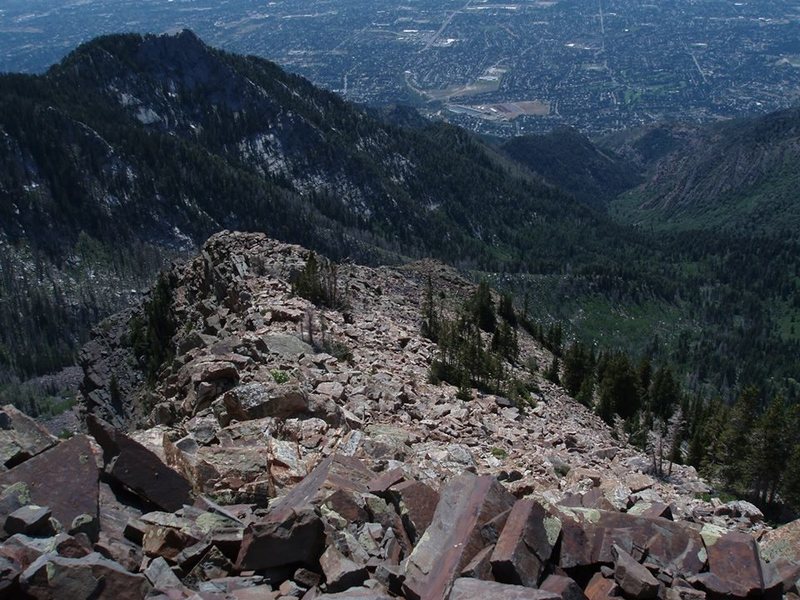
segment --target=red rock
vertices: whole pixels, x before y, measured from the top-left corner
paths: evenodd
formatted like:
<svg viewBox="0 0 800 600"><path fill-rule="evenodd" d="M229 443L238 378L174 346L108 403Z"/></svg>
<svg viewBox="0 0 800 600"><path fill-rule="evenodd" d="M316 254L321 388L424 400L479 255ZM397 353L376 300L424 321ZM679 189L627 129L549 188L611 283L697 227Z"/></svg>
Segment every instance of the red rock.
<svg viewBox="0 0 800 600"><path fill-rule="evenodd" d="M556 539L548 541L544 523L547 512L538 504L531 500L518 500L513 507L498 540L491 558L492 570L496 580L504 583L536 587L548 559L557 540L558 529L555 534ZM541 559L535 549L535 547L546 556Z"/></svg>
<svg viewBox="0 0 800 600"><path fill-rule="evenodd" d="M380 474L370 482L367 487L369 492L375 494L380 495L386 492L391 487L404 481L405 479L405 474L402 468L395 468Z"/></svg>
<svg viewBox="0 0 800 600"><path fill-rule="evenodd" d="M388 494L402 518L407 534L412 542L416 543L428 528L432 520L439 501L439 493L424 483L414 480L400 483L391 487Z"/></svg>
<svg viewBox="0 0 800 600"><path fill-rule="evenodd" d="M407 576L404 588L407 597L422 600L444 600L453 581L472 558L489 543L481 535L481 526L509 508L513 505L514 498L495 478L487 476L478 477L468 473L451 480L444 488L432 522L408 559Z"/></svg>
<svg viewBox="0 0 800 600"><path fill-rule="evenodd" d="M98 518L98 491L99 471L96 465L96 460L87 436L78 435L34 457L7 472L0 474L0 487L21 482L27 486L31 503L49 506L53 515L64 527L69 528L73 520L83 513Z"/></svg>
<svg viewBox="0 0 800 600"><path fill-rule="evenodd" d="M588 600L606 600L610 598L614 598L618 596L618 587L613 579L606 579L599 573L595 573L583 592Z"/></svg>
<svg viewBox="0 0 800 600"><path fill-rule="evenodd" d="M475 555L472 559L464 568L460 574L461 577L479 579L489 581L493 581L494 577L492 572L491 557L495 547L494 545L489 545Z"/></svg>
<svg viewBox="0 0 800 600"><path fill-rule="evenodd" d="M562 534L558 566L564 569L579 567L592 567L613 562L611 549L615 543L623 548L647 548L649 562L663 569L669 569L687 576L701 572L705 566L703 558L704 545L700 533L686 525L665 519L641 517L630 514L589 509L563 509L558 510L562 523Z"/></svg>
<svg viewBox="0 0 800 600"><path fill-rule="evenodd" d="M612 550L615 562L614 575L615 580L626 596L638 600L656 598L659 590L659 583L648 570L648 569L634 560L627 552L615 545Z"/></svg>
<svg viewBox="0 0 800 600"><path fill-rule="evenodd" d="M707 543L706 548L708 556L709 572L725 582L731 598L745 598L749 596L762 593L765 589L765 582L762 563L756 542L751 536L737 532L729 532L714 541ZM713 588L708 588L709 592L716 593Z"/></svg>
<svg viewBox="0 0 800 600"><path fill-rule="evenodd" d="M332 592L342 591L349 588L359 586L368 578L368 572L366 566L359 565L347 558L332 544L325 551L319 559L320 565L325 576L327 591Z"/></svg>
<svg viewBox="0 0 800 600"><path fill-rule="evenodd" d="M162 557L172 563L184 548L197 542L198 540L187 533L176 528L153 525L149 525L145 530L143 537L142 548L146 556L153 557Z"/></svg>
<svg viewBox="0 0 800 600"><path fill-rule="evenodd" d="M187 480L178 473L166 465L152 452L120 431L114 429L109 424L91 415L86 419L89 430L103 449L106 470L112 478L145 500L168 512L174 512L186 504L192 505L191 487Z"/></svg>
<svg viewBox="0 0 800 600"><path fill-rule="evenodd" d="M578 584L572 579L568 577L553 574L548 576L539 587L539 589L557 594L564 600L586 600L586 597Z"/></svg>

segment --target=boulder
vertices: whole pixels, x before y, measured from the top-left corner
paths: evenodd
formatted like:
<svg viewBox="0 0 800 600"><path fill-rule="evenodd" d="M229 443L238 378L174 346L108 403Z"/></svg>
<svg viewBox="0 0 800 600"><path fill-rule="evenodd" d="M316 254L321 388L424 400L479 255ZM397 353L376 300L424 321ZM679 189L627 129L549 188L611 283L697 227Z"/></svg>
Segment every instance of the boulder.
<svg viewBox="0 0 800 600"><path fill-rule="evenodd" d="M663 569L669 569L687 576L699 573L705 568L705 556L703 539L697 531L684 524L661 518L651 518L616 512L588 509L556 507L562 522L562 533L558 565L564 569L591 567L595 570L601 564L609 564L613 562L612 548L614 544L624 549L642 548L648 551L648 561Z"/></svg>
<svg viewBox="0 0 800 600"><path fill-rule="evenodd" d="M55 533L51 520L51 510L46 507L42 507L34 505L29 505L20 508L8 516L5 522L4 528L7 533L13 535L18 533L30 536L49 536Z"/></svg>
<svg viewBox="0 0 800 600"><path fill-rule="evenodd" d="M143 499L166 511L173 512L179 509L185 504L192 504L191 486L185 478L165 464L152 452L120 431L116 430L107 423L90 414L86 421L90 432L103 449L106 471L110 477Z"/></svg>
<svg viewBox="0 0 800 600"><path fill-rule="evenodd" d="M308 408L308 401L307 394L298 384L292 383L281 384L254 382L239 386L225 393L222 399L230 417L240 420L249 420L269 417L286 418L307 412Z"/></svg>
<svg viewBox="0 0 800 600"><path fill-rule="evenodd" d="M459 578L454 581L448 600L561 600L561 596L555 593L544 590L514 585L505 584L468 578Z"/></svg>
<svg viewBox="0 0 800 600"><path fill-rule="evenodd" d="M632 556L616 545L611 549L614 556L614 578L626 596L636 600L642 600L656 598L659 590L659 583L646 567L634 560Z"/></svg>
<svg viewBox="0 0 800 600"><path fill-rule="evenodd" d="M750 535L737 532L729 532L714 540L706 538L706 548L710 573L726 583L727 591L731 598L744 598L765 592L765 582L763 566L758 549L758 545ZM712 586L706 585L707 590L713 593L721 592Z"/></svg>
<svg viewBox="0 0 800 600"><path fill-rule="evenodd" d="M760 551L763 558L768 561L773 561L779 558L800 563L800 518L787 524L781 526L764 534L759 541Z"/></svg>
<svg viewBox="0 0 800 600"><path fill-rule="evenodd" d="M529 499L522 499L514 504L500 535L491 558L492 570L496 580L505 583L536 587L546 564L549 559L558 540L561 524L557 519L549 515L541 505Z"/></svg>
<svg viewBox="0 0 800 600"><path fill-rule="evenodd" d="M343 591L352 587L360 586L368 577L368 572L366 566L357 564L343 555L334 545L330 545L322 555L319 560L320 565L325 576L326 585L326 589L331 592Z"/></svg>
<svg viewBox="0 0 800 600"><path fill-rule="evenodd" d="M619 589L614 580L606 578L600 573L595 573L590 580L583 592L588 600L607 600L619 596Z"/></svg>
<svg viewBox="0 0 800 600"><path fill-rule="evenodd" d="M7 468L11 468L23 462L57 444L58 440L34 420L9 404L0 407L0 463Z"/></svg>
<svg viewBox="0 0 800 600"><path fill-rule="evenodd" d="M292 565L307 565L312 567L318 560L324 549L324 528L322 522L314 509L307 505L292 509L280 509L269 512L265 519L247 527L244 532L241 548L237 561L237 569L242 570L254 570L267 569Z"/></svg>
<svg viewBox="0 0 800 600"><path fill-rule="evenodd" d="M83 435L78 435L34 457L7 472L0 474L0 487L21 483L26 484L29 501L41 505L47 505L51 510L54 517L65 527L69 527L74 520L81 515L88 515L98 519L98 494L99 470L88 438Z"/></svg>
<svg viewBox="0 0 800 600"><path fill-rule="evenodd" d="M392 501L403 520L404 525L411 541L416 543L429 527L439 501L439 493L423 482L412 480L395 484L388 490L388 496Z"/></svg>
<svg viewBox="0 0 800 600"><path fill-rule="evenodd" d="M144 575L130 573L116 563L104 558L99 553L92 553L82 558L76 559L47 554L40 557L21 574L20 581L22 591L37 600L61 600L69 598L91 598L121 600L140 600L146 596L152 587Z"/></svg>
<svg viewBox="0 0 800 600"><path fill-rule="evenodd" d="M565 576L553 574L548 576L539 587L539 589L557 594L564 600L586 600L586 597L578 584L572 579Z"/></svg>
<svg viewBox="0 0 800 600"><path fill-rule="evenodd" d="M512 507L515 498L494 478L466 473L451 480L443 489L432 522L408 558L407 569L407 578L404 584L404 590L408 598L426 600L444 600L453 581L475 555L490 543L481 534L481 526Z"/></svg>

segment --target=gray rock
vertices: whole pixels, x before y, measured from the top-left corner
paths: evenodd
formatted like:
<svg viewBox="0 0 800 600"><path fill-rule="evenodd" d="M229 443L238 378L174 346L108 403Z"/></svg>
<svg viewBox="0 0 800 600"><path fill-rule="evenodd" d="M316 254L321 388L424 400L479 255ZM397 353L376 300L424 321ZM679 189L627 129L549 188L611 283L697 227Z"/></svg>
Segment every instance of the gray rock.
<svg viewBox="0 0 800 600"><path fill-rule="evenodd" d="M270 417L286 418L307 412L308 408L308 399L304 390L298 384L267 384L255 382L237 387L227 392L222 398L230 417L242 420L249 420Z"/></svg>

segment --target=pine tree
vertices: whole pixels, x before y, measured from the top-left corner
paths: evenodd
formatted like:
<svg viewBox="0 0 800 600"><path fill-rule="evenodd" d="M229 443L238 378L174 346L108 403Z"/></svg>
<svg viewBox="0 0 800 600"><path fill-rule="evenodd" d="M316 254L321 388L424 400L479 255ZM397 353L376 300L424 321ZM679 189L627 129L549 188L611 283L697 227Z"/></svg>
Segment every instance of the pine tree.
<svg viewBox="0 0 800 600"><path fill-rule="evenodd" d="M650 409L653 415L663 420L668 420L674 409L674 408L680 401L680 389L670 367L662 367L657 370L653 378L649 393Z"/></svg>
<svg viewBox="0 0 800 600"><path fill-rule="evenodd" d="M747 454L751 433L753 429L758 403L758 391L753 388L748 388L740 396L730 411L727 422L720 435L719 447L720 477L727 488L740 490L747 487Z"/></svg>
<svg viewBox="0 0 800 600"><path fill-rule="evenodd" d="M480 284L469 302L473 320L481 330L488 332L494 332L496 325L496 318L495 311L490 289L487 282L484 280L479 283Z"/></svg>
<svg viewBox="0 0 800 600"><path fill-rule="evenodd" d="M555 384L560 384L560 368L559 361L558 357L554 355L553 360L548 370L545 374L545 378Z"/></svg>

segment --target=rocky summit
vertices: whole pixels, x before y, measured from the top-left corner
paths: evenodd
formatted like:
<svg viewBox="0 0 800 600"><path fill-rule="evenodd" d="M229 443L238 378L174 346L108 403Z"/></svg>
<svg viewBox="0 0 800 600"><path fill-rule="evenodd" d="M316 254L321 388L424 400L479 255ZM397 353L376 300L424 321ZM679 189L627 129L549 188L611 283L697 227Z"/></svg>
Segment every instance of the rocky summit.
<svg viewBox="0 0 800 600"><path fill-rule="evenodd" d="M11 406L0 411L3 469L0 475L0 598L306 599L520 600L605 599L797 598L800 569L798 522L772 531L757 508L746 502L705 501L710 488L691 467L674 465L668 478L651 475L652 458L618 440L599 418L538 372L553 357L520 329L520 359L504 363L505 372L528 380L529 396L522 400L430 382L431 365L440 349L421 333L422 309L431 290L446 314L472 295L475 287L449 268L431 261L381 268L329 263L301 248L254 234L223 232L210 238L196 258L175 267L161 279L143 306L102 323L82 353L84 403L79 412L86 427L61 441ZM312 262L318 266L327 297L315 303L299 294L298 280Z"/></svg>

